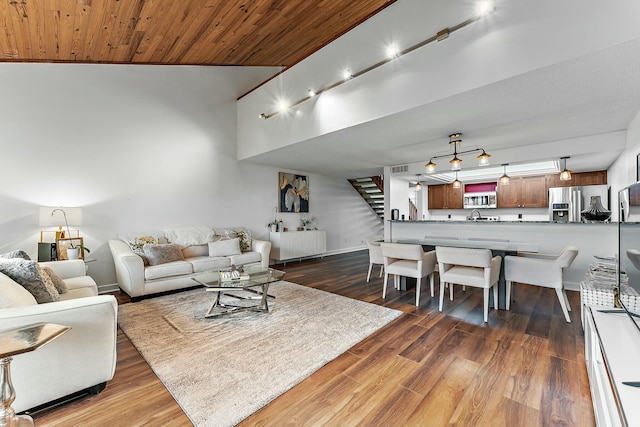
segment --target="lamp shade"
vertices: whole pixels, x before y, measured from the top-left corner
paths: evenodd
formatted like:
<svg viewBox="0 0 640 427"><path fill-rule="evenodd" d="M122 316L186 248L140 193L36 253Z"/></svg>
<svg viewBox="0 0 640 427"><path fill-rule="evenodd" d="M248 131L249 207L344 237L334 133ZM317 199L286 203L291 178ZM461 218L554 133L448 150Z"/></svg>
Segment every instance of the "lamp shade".
<svg viewBox="0 0 640 427"><path fill-rule="evenodd" d="M70 226L78 226L82 225L82 209L78 207L40 207L39 222L39 226L46 227L63 226L67 224ZM65 220L65 214L66 216L66 223Z"/></svg>

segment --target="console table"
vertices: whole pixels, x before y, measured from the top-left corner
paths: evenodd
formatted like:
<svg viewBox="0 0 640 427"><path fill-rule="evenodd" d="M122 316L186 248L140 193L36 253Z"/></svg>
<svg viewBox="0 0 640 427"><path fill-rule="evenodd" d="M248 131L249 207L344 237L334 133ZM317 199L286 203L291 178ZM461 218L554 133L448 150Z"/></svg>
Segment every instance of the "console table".
<svg viewBox="0 0 640 427"><path fill-rule="evenodd" d="M306 231L270 232L270 240L272 245L270 257L276 261L284 261L292 259L308 257L322 254L326 252L326 232L317 230L309 230Z"/></svg>

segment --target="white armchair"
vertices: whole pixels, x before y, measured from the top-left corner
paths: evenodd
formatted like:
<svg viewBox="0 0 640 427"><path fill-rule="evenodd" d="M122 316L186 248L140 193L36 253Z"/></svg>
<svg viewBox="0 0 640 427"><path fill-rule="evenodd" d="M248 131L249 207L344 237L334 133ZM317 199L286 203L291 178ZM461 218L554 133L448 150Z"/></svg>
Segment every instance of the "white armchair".
<svg viewBox="0 0 640 427"><path fill-rule="evenodd" d="M86 391L97 395L114 376L116 362L117 303L113 295L97 295L97 287L91 276L86 276L84 262L80 260L40 263L50 267L65 281L69 291L61 296L62 301L38 304L30 293L7 276L0 272L0 332L41 322L54 323L71 327L70 331L36 351L15 356L11 365L12 382L16 391L16 399L12 405L13 409L18 412L28 410L77 392Z"/></svg>
<svg viewBox="0 0 640 427"><path fill-rule="evenodd" d="M385 271L383 289L383 299L386 298L386 291L389 273L394 275L394 282L398 283L397 278L401 276L416 278L416 306L419 306L421 278L429 276L430 280L431 297L434 296L434 274L436 267L436 260L435 251L424 252L422 246L414 244L388 243L380 243L384 260L384 267Z"/></svg>
<svg viewBox="0 0 640 427"><path fill-rule="evenodd" d="M490 249L481 249L446 247L437 246L436 253L439 267L440 281L440 294L439 311L443 310L445 287L448 283L451 299L453 299L453 284L468 286L484 288L484 322L488 322L489 290L493 288L494 308L497 308L498 294L497 286L500 274L501 256L492 257Z"/></svg>
<svg viewBox="0 0 640 427"><path fill-rule="evenodd" d="M522 253L518 256L505 256L505 263L506 297L506 309L510 309L511 295L511 288L514 283L521 283L545 287L554 288L567 322L571 322L569 312L571 310L563 283L563 273L565 268L569 267L576 257L578 253L578 248L574 246L567 246L560 253L555 255L527 253Z"/></svg>

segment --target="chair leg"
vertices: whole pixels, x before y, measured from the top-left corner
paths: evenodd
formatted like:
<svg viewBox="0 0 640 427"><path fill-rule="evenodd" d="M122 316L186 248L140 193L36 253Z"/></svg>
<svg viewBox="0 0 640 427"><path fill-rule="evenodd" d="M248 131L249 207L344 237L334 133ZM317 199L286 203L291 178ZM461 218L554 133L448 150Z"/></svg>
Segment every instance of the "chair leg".
<svg viewBox="0 0 640 427"><path fill-rule="evenodd" d="M381 265L379 277L382 277L383 275L384 269L384 265Z"/></svg>
<svg viewBox="0 0 640 427"><path fill-rule="evenodd" d="M373 265L374 264L370 263L369 266L367 278L366 282L368 283L370 281L370 277Z"/></svg>
<svg viewBox="0 0 640 427"><path fill-rule="evenodd" d="M489 297L489 288L484 288L484 322L487 323L488 321L488 317Z"/></svg>
<svg viewBox="0 0 640 427"><path fill-rule="evenodd" d="M388 274L386 273L385 272L383 284L383 289L382 298L385 299L386 295L386 290L388 282Z"/></svg>
<svg viewBox="0 0 640 427"><path fill-rule="evenodd" d="M431 298L435 297L434 296L434 274L433 272L430 276L430 284Z"/></svg>
<svg viewBox="0 0 640 427"><path fill-rule="evenodd" d="M493 288L494 305L494 309L497 310L498 310L498 285L499 284L495 283L492 288Z"/></svg>
<svg viewBox="0 0 640 427"><path fill-rule="evenodd" d="M452 302L454 298L453 291L453 283L450 283L449 286L450 295L450 299Z"/></svg>
<svg viewBox="0 0 640 427"><path fill-rule="evenodd" d="M571 307L567 296L566 291L563 287L562 291L565 301L568 311L571 311Z"/></svg>
<svg viewBox="0 0 640 427"><path fill-rule="evenodd" d="M569 324L571 322L570 317L568 311L568 307L563 294L563 289L559 288L555 288L561 306L566 320Z"/></svg>
<svg viewBox="0 0 640 427"><path fill-rule="evenodd" d="M439 311L442 312L443 308L444 293L445 287L445 282L441 281L440 286L439 307Z"/></svg>
<svg viewBox="0 0 640 427"><path fill-rule="evenodd" d="M421 279L419 276L416 280L416 306L419 306L420 293L421 283Z"/></svg>
<svg viewBox="0 0 640 427"><path fill-rule="evenodd" d="M506 306L506 310L509 310L510 308L511 296L511 292L512 282L510 281L506 281L506 300L505 302Z"/></svg>

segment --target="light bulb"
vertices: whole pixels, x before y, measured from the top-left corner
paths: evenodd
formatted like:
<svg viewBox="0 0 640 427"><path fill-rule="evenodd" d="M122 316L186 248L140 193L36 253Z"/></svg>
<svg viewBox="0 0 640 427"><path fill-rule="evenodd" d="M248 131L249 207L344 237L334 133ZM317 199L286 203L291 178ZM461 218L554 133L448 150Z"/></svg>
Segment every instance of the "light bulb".
<svg viewBox="0 0 640 427"><path fill-rule="evenodd" d="M399 56L400 51L396 45L389 45L387 48L387 55L389 59L392 59Z"/></svg>
<svg viewBox="0 0 640 427"><path fill-rule="evenodd" d="M350 70L349 69L345 69L343 72L343 76L344 80L348 80L352 78L353 76Z"/></svg>

